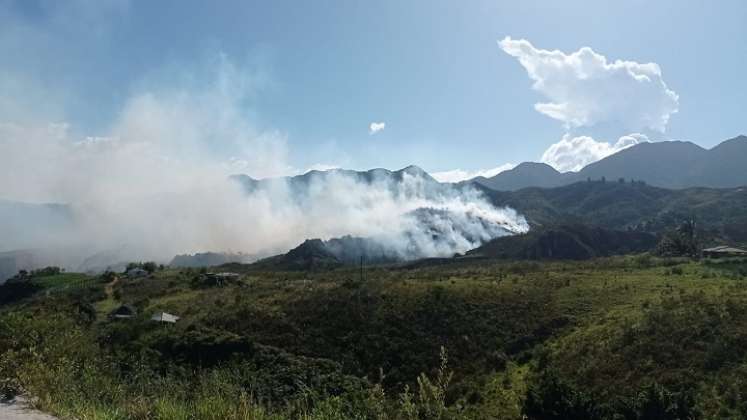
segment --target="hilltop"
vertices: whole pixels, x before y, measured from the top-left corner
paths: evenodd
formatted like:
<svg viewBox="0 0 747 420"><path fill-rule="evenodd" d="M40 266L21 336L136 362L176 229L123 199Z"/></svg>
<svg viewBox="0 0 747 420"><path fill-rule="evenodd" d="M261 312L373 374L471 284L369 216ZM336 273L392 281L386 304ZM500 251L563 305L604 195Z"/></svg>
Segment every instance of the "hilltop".
<svg viewBox="0 0 747 420"><path fill-rule="evenodd" d="M304 197L308 189L315 183L324 183L344 181L366 185L377 183L384 185L390 188L395 188L405 180L415 180L426 188L435 188L440 189L441 184L420 167L411 165L404 168L393 171L381 168L377 168L364 171L357 171L344 169L312 170L300 175L274 178L256 179L244 174L237 174L229 177L234 181L239 183L247 193L263 189L268 190L280 187L287 187L293 196Z"/></svg>

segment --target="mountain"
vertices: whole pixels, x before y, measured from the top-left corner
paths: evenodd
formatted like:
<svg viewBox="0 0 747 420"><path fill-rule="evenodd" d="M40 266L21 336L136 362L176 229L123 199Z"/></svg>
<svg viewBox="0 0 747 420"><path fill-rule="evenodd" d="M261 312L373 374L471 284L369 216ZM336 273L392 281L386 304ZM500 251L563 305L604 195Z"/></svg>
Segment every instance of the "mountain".
<svg viewBox="0 0 747 420"><path fill-rule="evenodd" d="M717 186L734 187L743 185L747 185L744 181L747 177L747 136L739 136L739 137L723 142L710 150L703 162L700 162L698 166L698 172L703 175L703 186Z"/></svg>
<svg viewBox="0 0 747 420"><path fill-rule="evenodd" d="M561 173L549 165L544 163L524 162L512 169L500 173L490 178L480 176L469 181L477 183L492 189L503 191L512 191L531 186L543 187L547 188L559 186L572 181L569 179L575 176L570 173Z"/></svg>
<svg viewBox="0 0 747 420"><path fill-rule="evenodd" d="M640 143L586 166L578 172L560 173L548 165L539 163L524 163L511 170L500 173L490 178L477 177L469 181L497 190L513 191L528 187L542 187L547 188L565 185L589 179L597 180L603 177L609 181L621 179L642 181L655 186L669 188L705 187L722 188L729 188L747 185L747 136L739 136L721 143L711 149L705 149L691 142L675 141Z"/></svg>
<svg viewBox="0 0 747 420"><path fill-rule="evenodd" d="M590 179L600 179L604 177L608 180L629 179L642 180L652 185L670 188L683 188L693 186L708 186L700 178L695 170L697 164L705 159L708 151L690 142L671 141L665 142L641 143L621 151L606 158L588 165L579 172L575 180Z"/></svg>
<svg viewBox="0 0 747 420"><path fill-rule="evenodd" d="M511 207L526 217L532 228L568 223L601 226L609 229L630 230L659 233L674 227L684 220L694 217L705 239L735 243L747 244L747 187L729 188L690 188L674 190L656 187L641 182L599 181L585 181L554 188L526 188L516 191L497 191L478 186L494 205Z"/></svg>
<svg viewBox="0 0 747 420"><path fill-rule="evenodd" d="M642 232L613 230L577 224L571 225L562 225L536 229L524 234L503 237L494 239L473 250L469 251L466 255L496 258L519 259L568 259L577 260L588 259L596 257L647 251L653 249L657 242L657 237L653 234Z"/></svg>
<svg viewBox="0 0 747 420"><path fill-rule="evenodd" d="M304 195L310 186L317 182L327 182L342 179L352 180L359 183L370 184L379 183L394 189L406 179L416 180L423 183L426 188L440 188L442 185L421 168L413 165L398 170L392 171L381 168L377 168L365 171L358 171L343 169L333 169L324 171L312 170L297 176L262 179L258 180L243 174L231 175L231 179L237 182L249 193L264 189L278 188L286 185L296 195Z"/></svg>
<svg viewBox="0 0 747 420"><path fill-rule="evenodd" d="M359 237L346 236L339 238L335 238L325 241L318 239L310 239L305 241L300 245L284 254L264 259L254 264L252 268L266 270L286 270L290 271L303 270L328 269L342 266L359 264L362 259L365 264L378 264L402 261L400 256L387 247L374 240Z"/></svg>
<svg viewBox="0 0 747 420"><path fill-rule="evenodd" d="M249 263L258 259L256 256L247 254L239 253L211 252L203 252L205 253L186 254L176 255L168 265L172 267L178 267L182 268L191 267L208 267L217 266L230 263Z"/></svg>

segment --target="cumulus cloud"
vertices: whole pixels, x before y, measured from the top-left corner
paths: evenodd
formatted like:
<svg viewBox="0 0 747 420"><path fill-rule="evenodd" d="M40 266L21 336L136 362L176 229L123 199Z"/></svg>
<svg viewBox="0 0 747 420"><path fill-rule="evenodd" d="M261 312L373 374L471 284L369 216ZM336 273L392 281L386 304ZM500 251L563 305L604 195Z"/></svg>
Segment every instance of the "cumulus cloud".
<svg viewBox="0 0 747 420"><path fill-rule="evenodd" d="M475 171L470 171L461 169L457 169L432 173L431 176L440 182L456 183L474 178L480 176L489 178L507 170L513 169L516 165L512 163L507 163L491 169L483 169Z"/></svg>
<svg viewBox="0 0 747 420"><path fill-rule="evenodd" d="M383 122L371 122L369 126L369 135L373 135L385 129L387 123Z"/></svg>
<svg viewBox="0 0 747 420"><path fill-rule="evenodd" d="M649 142L648 136L638 133L634 133L620 137L615 143L610 143L602 141L598 141L588 136L578 136L574 137L569 134L565 134L560 141L550 146L542 155L541 161L550 165L561 172L568 171L578 171L589 164L595 162L622 150L642 142Z"/></svg>
<svg viewBox="0 0 747 420"><path fill-rule="evenodd" d="M617 123L630 130L654 129L661 132L665 131L670 116L678 111L678 95L667 87L658 64L619 60L611 61L587 46L569 54L556 50L538 49L525 39L516 40L507 37L498 42L501 49L519 61L533 81L533 89L545 96L550 101L534 105L538 112L563 122L568 127L592 126L598 123Z"/></svg>

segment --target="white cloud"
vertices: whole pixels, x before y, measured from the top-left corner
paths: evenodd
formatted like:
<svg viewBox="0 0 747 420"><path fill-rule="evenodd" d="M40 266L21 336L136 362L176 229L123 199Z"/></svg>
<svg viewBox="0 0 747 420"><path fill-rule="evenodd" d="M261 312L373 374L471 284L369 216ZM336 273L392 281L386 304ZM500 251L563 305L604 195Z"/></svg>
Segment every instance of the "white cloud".
<svg viewBox="0 0 747 420"><path fill-rule="evenodd" d="M586 46L569 54L556 50L551 51L536 48L526 39L515 40L507 37L499 42L500 48L508 54L517 58L534 83L532 88L548 98L550 102L534 104L537 111L565 123L566 127L592 126L598 123L620 123L624 129L637 130L648 128L664 132L671 115L678 111L678 95L667 87L658 64L617 60L609 63L607 58Z"/></svg>
<svg viewBox="0 0 747 420"><path fill-rule="evenodd" d="M506 163L495 168L489 169L485 169L474 171L468 171L460 169L457 169L446 171L432 173L431 176L440 182L446 182L455 183L481 176L489 178L507 170L513 169L516 165L512 163Z"/></svg>
<svg viewBox="0 0 747 420"><path fill-rule="evenodd" d="M636 144L650 141L645 135L638 133L633 133L619 138L614 144L602 141L598 141L588 136L581 136L573 137L569 134L565 134L560 141L550 146L542 155L541 161L550 165L560 171L577 171L589 164L595 162Z"/></svg>
<svg viewBox="0 0 747 420"><path fill-rule="evenodd" d="M385 129L387 123L383 122L371 122L369 128L369 135L373 135Z"/></svg>

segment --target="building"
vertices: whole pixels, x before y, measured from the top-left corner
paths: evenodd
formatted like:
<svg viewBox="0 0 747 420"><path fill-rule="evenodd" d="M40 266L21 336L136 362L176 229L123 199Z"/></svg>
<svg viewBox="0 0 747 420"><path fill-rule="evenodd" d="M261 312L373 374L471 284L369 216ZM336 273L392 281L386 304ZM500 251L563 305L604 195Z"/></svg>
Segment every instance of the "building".
<svg viewBox="0 0 747 420"><path fill-rule="evenodd" d="M203 280L204 284L211 286L224 286L231 283L237 283L240 277L240 275L236 273L228 272L220 272L218 273L207 273L203 276Z"/></svg>
<svg viewBox="0 0 747 420"><path fill-rule="evenodd" d="M747 250L729 246L718 246L716 247L708 248L703 250L703 255L709 258L732 257L747 257Z"/></svg>
<svg viewBox="0 0 747 420"><path fill-rule="evenodd" d="M157 322L168 323L176 323L180 318L180 317L164 312L158 312L151 317L151 321Z"/></svg>
<svg viewBox="0 0 747 420"><path fill-rule="evenodd" d="M137 309L130 305L121 305L109 314L110 319L128 319L132 318L137 315Z"/></svg>

